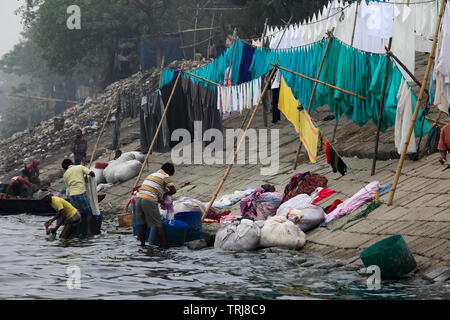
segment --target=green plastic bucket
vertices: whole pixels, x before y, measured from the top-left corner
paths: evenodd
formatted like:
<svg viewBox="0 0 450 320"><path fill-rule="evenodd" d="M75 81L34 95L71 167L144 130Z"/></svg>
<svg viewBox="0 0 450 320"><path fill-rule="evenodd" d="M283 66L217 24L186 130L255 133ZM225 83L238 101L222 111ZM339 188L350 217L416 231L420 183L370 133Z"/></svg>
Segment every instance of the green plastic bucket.
<svg viewBox="0 0 450 320"><path fill-rule="evenodd" d="M370 246L360 253L360 257L363 263L366 268L372 265L380 267L381 277L387 279L394 279L402 277L413 270L416 266L416 262L405 242L402 235L393 235Z"/></svg>

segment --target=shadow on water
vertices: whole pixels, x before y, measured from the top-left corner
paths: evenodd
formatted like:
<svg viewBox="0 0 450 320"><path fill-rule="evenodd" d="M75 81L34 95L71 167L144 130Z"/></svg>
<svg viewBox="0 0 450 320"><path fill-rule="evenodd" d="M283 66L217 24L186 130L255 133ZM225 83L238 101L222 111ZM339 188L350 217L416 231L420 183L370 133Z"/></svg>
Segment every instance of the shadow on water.
<svg viewBox="0 0 450 320"><path fill-rule="evenodd" d="M380 290L369 290L366 284L367 276L359 274L355 268L328 260L316 255L274 248L263 249L253 252L227 252L211 248L195 251L190 250L186 247L163 249L148 245L142 249L135 236L111 233L115 228L114 221L105 221L101 235L82 239L57 240L51 241L47 239L43 225L47 218L26 215L0 217L1 228L0 241L3 245L0 254L0 298L17 299L243 299L449 299L448 290L441 284L433 284L418 277L410 277L397 281L382 281ZM79 267L80 275L80 289L70 289L74 282L69 269Z"/></svg>

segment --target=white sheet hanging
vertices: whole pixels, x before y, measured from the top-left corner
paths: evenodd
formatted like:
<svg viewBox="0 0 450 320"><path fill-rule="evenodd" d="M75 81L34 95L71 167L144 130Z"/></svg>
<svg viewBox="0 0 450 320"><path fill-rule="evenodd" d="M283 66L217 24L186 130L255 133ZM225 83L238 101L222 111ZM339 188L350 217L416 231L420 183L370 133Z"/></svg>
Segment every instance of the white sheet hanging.
<svg viewBox="0 0 450 320"><path fill-rule="evenodd" d="M413 10L409 7L405 5L394 5L394 16L393 37L391 50L405 65L410 70L413 75L415 71L415 36L414 29L411 27L415 25L415 15ZM401 67L400 70L407 81L412 81L411 77Z"/></svg>
<svg viewBox="0 0 450 320"><path fill-rule="evenodd" d="M404 146L411 122L412 116L412 107L413 109L411 92L406 82L402 78L397 97L398 101L397 108L395 126L394 133L394 137L395 147L397 148L397 152L401 155ZM417 151L416 140L413 132L407 149L407 153L414 153Z"/></svg>

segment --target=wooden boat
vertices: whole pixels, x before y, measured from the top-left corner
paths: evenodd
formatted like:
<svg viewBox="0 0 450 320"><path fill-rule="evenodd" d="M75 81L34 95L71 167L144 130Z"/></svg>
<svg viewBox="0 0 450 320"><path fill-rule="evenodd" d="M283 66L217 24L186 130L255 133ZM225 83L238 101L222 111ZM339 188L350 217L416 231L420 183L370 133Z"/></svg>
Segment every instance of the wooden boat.
<svg viewBox="0 0 450 320"><path fill-rule="evenodd" d="M55 210L48 204L38 200L16 199L0 199L0 215L6 215L25 214L23 213L29 214L45 216L51 216L56 214ZM106 194L98 194L98 201L99 203L105 198Z"/></svg>
<svg viewBox="0 0 450 320"><path fill-rule="evenodd" d="M0 199L0 215L7 215L30 214L42 216L53 216L57 213L50 205L41 201L37 200L15 199ZM87 232L87 221L86 217L82 213L82 222L78 227L76 232L71 237L82 237L86 236ZM100 234L103 217L102 215L97 217L93 216L93 223L92 230L94 235ZM105 198L106 194L98 194L98 201L101 202Z"/></svg>

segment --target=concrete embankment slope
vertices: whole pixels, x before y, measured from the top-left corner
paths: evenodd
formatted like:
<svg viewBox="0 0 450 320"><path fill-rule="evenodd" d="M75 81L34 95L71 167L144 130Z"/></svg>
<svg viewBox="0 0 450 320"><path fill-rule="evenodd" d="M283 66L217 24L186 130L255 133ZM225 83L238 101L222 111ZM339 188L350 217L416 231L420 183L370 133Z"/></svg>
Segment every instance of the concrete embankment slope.
<svg viewBox="0 0 450 320"><path fill-rule="evenodd" d="M362 266L359 253L372 244L393 234L402 234L417 262L418 266L415 272L440 281L448 279L449 275L450 243L450 219L448 197L450 186L450 170L442 172L442 167L438 162L438 153L417 161L406 160L393 205L387 206L388 193L381 197L382 205L364 218L351 222L339 231L332 231L362 211L364 206L347 216L330 223L327 227L321 227L307 233L307 245L299 252L313 252L357 266ZM322 151L319 155L317 163L311 164L302 153L302 162L294 172L292 167L298 145L298 138L292 125L284 119L270 128L279 129L280 141L280 163L278 174L270 176L262 176L260 172L261 164L234 165L218 197L246 188L254 188L266 183L274 184L281 193L293 174L309 171L323 175L328 179L328 187L337 192L318 204L323 207L330 205L335 199L346 200L370 182L376 180L383 184L391 184L399 160L378 161L376 175L370 176L372 160L344 157L349 170L345 176L333 172L327 162ZM196 186L186 196L209 202L227 168L227 164L219 165L194 165L184 164L177 166L173 180L178 187L187 181ZM135 181L134 179L112 187L106 190L107 196L101 204L107 212L122 213ZM149 163L143 176L159 169L164 162L171 161L171 154L154 153L150 157ZM235 114L223 124L228 128L238 128L243 118ZM125 151L137 150L139 146L137 141L121 148ZM264 128L260 112L256 118L253 128ZM203 229L213 231L218 229L218 224L205 224ZM239 203L229 208L236 215L240 215ZM355 149L368 147L355 142ZM255 146L251 146L249 152L256 151ZM319 125L328 125L318 120Z"/></svg>

